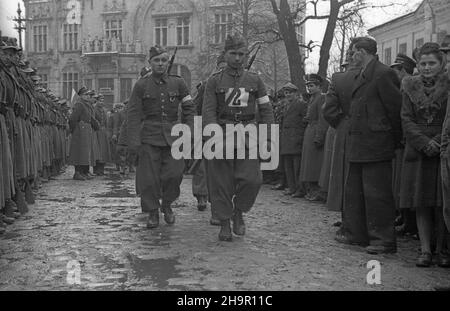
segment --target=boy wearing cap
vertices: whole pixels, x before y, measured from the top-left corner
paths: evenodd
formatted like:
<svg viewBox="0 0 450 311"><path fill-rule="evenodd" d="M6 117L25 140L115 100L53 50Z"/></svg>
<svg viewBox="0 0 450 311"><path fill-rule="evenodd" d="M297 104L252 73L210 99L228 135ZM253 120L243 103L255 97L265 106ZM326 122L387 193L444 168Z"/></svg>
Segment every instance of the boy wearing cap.
<svg viewBox="0 0 450 311"><path fill-rule="evenodd" d="M155 46L150 49L150 65L153 73L139 80L134 87L128 104L127 121L127 130L128 150L131 158L139 157L136 178L136 189L141 198L141 206L144 212L150 213L147 226L150 230L159 226L159 209L163 212L166 223L170 225L175 224L175 218L171 205L180 196L180 185L182 181L184 169L184 160L174 160L171 153L171 147L176 138L171 136L172 127L176 124L179 118L179 108L181 104L181 121L188 124L192 129L195 112L195 107L185 82L182 78L168 73L169 61L170 57L166 50L159 46Z"/></svg>
<svg viewBox="0 0 450 311"><path fill-rule="evenodd" d="M274 123L272 108L264 84L258 75L244 69L244 65L248 55L247 44L243 38L228 36L225 45L225 59L227 63L225 69L211 76L208 80L206 87L202 113L204 126L211 124L218 124L225 129L227 124L235 125L240 124L244 126L257 123L270 125ZM231 222L233 218L233 232L237 235L245 235L245 226L242 214L249 212L255 201L262 182L262 176L259 160L245 159L241 160L235 159L213 159L207 161L208 183L213 214L221 221L221 229L219 235L219 241L232 241ZM258 109L259 120L255 117Z"/></svg>

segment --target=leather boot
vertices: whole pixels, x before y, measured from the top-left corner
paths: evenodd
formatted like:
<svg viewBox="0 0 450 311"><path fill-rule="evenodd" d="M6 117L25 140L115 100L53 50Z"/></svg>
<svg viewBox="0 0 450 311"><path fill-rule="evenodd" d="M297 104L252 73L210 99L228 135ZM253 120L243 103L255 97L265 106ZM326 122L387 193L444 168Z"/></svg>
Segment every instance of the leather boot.
<svg viewBox="0 0 450 311"><path fill-rule="evenodd" d="M149 212L149 215L147 223L147 228L150 229L154 229L158 227L159 225L159 210L156 210Z"/></svg>
<svg viewBox="0 0 450 311"><path fill-rule="evenodd" d="M198 196L198 206L197 204L198 211L205 211L207 208L207 200L206 196Z"/></svg>
<svg viewBox="0 0 450 311"><path fill-rule="evenodd" d="M21 215L28 213L29 211L27 203L25 200L25 194L19 189L18 188L16 195L16 200L17 207Z"/></svg>
<svg viewBox="0 0 450 311"><path fill-rule="evenodd" d="M18 211L18 207L16 203L12 200L6 200L4 209L5 211L5 216L11 218L15 219L20 217L20 213Z"/></svg>
<svg viewBox="0 0 450 311"><path fill-rule="evenodd" d="M169 225L173 225L175 222L175 216L173 212L171 207L166 205L162 207L162 211L164 215L164 219L167 224Z"/></svg>
<svg viewBox="0 0 450 311"><path fill-rule="evenodd" d="M241 211L235 211L234 215L233 216L233 230L234 234L241 236L244 236L246 231L245 222L244 224L243 216Z"/></svg>
<svg viewBox="0 0 450 311"><path fill-rule="evenodd" d="M27 180L26 179L25 190L25 199L27 203L32 205L35 204L35 197L33 191L32 193L32 188L29 181Z"/></svg>
<svg viewBox="0 0 450 311"><path fill-rule="evenodd" d="M219 241L231 242L232 240L232 236L230 220L223 220L225 221L221 221L221 229L219 233Z"/></svg>

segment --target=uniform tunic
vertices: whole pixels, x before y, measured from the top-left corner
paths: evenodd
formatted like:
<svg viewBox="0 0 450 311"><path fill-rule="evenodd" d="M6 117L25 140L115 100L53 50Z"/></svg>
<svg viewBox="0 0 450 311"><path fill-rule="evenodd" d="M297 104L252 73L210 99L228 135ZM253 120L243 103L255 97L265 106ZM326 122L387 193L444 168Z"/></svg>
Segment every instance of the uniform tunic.
<svg viewBox="0 0 450 311"><path fill-rule="evenodd" d="M274 120L272 108L263 83L260 77L256 74L242 69L238 70L227 67L225 69L211 76L207 82L202 112L204 125L219 124L224 129L227 124L246 124L250 123L273 124ZM208 185L213 214L220 220L226 220L231 218L235 209L244 213L250 211L255 201L262 182L262 176L259 160L249 159L247 155L246 159L215 159L207 161ZM235 145L226 147L236 149L237 141ZM258 110L259 120L255 119ZM249 144L245 143L246 150Z"/></svg>
<svg viewBox="0 0 450 311"><path fill-rule="evenodd" d="M171 136L172 127L179 122L179 107L181 103L181 121L193 128L193 118L195 114L195 107L184 80L180 77L164 74L161 78L152 74L138 81L133 90L128 104L127 123L127 145L130 150L138 150L139 159L136 176L136 189L141 198L141 206L144 213L161 208L160 201L161 198L163 205L170 205L179 197L184 168L184 160L174 160L171 153L171 146L177 138Z"/></svg>

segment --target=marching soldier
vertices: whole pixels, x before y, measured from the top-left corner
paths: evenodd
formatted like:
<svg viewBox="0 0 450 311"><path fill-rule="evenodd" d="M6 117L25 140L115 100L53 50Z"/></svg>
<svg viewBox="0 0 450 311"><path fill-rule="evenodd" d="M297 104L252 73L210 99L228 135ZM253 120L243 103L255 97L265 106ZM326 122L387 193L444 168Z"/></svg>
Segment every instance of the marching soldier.
<svg viewBox="0 0 450 311"><path fill-rule="evenodd" d="M182 78L168 73L170 60L167 51L158 45L150 49L150 64L152 72L149 76L145 76L136 83L129 101L127 117L127 127L128 151L131 158L138 157L138 165L136 177L136 189L141 198L141 206L144 212L149 213L147 226L150 230L159 226L159 210L162 209L165 222L170 225L175 224L175 216L170 205L180 196L180 186L182 181L184 169L184 160L174 160L171 153L171 147L176 138L171 136L172 127L176 124L179 118L179 108L181 103L181 121L193 128L193 120L195 113L195 107L186 84Z"/></svg>
<svg viewBox="0 0 450 311"><path fill-rule="evenodd" d="M227 124L249 124L254 123L273 124L274 120L271 104L264 85L260 77L256 74L245 70L244 64L248 54L247 44L242 38L228 36L225 45L225 57L227 64L226 68L210 77L206 86L205 97L202 110L204 125L218 124L225 128ZM221 222L221 229L219 235L219 241L232 241L232 234L229 220L233 219L233 232L237 235L245 235L245 225L242 214L249 212L255 201L262 183L262 176L259 160L246 159L242 160L234 159L215 159L207 161L207 169L209 176L209 186L212 210ZM261 120L256 119L257 110Z"/></svg>
<svg viewBox="0 0 450 311"><path fill-rule="evenodd" d="M204 211L207 207L207 203L209 198L208 191L207 183L206 160L198 160L193 163L194 169L190 169L193 171L192 188L193 195L197 198L198 204L198 211ZM202 110L206 85L207 81L203 81L199 86L197 95L194 100L196 107L198 115L202 115ZM224 69L227 64L225 61L224 55L222 52L217 59L216 64L216 70L219 71ZM220 226L220 221L212 214L210 222L211 225Z"/></svg>

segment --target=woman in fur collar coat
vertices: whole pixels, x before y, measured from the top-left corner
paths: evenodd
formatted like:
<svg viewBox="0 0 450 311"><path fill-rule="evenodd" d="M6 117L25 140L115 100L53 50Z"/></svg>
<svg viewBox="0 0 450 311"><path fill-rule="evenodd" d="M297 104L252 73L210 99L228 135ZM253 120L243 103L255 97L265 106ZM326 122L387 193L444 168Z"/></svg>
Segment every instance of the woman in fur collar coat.
<svg viewBox="0 0 450 311"><path fill-rule="evenodd" d="M427 43L420 50L418 63L419 75L405 78L403 82L403 101L401 115L404 134L406 138L406 143L401 185L400 202L400 208L409 208L416 211L421 247L421 253L417 260L416 265L420 267L429 267L432 262L432 239L436 239L436 263L441 267L450 267L450 259L444 252L444 240L446 233L443 217L443 210L440 163L441 134L447 106L449 80L444 71L445 65L444 55L439 49L439 45L434 43Z"/></svg>

